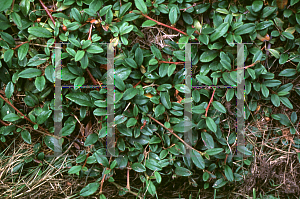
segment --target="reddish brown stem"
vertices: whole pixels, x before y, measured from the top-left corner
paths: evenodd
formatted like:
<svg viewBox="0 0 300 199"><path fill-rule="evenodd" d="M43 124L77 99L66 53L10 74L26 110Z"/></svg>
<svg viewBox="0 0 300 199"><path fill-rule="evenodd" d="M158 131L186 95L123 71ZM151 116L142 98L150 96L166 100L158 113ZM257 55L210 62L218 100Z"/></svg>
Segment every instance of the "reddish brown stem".
<svg viewBox="0 0 300 199"><path fill-rule="evenodd" d="M86 68L86 70L88 74L94 85L100 85L95 79L92 75L88 68ZM97 89L98 92L99 90L99 88L95 88Z"/></svg>
<svg viewBox="0 0 300 199"><path fill-rule="evenodd" d="M196 151L197 152L202 155L205 153L203 153L200 151L199 151L188 144L181 138L175 133L173 132L174 131L168 128L164 126L166 125L164 125L160 122L154 118L149 114L146 115L153 120L165 129L167 130L178 139L185 145L189 148Z"/></svg>
<svg viewBox="0 0 300 199"><path fill-rule="evenodd" d="M106 175L107 174L104 174L102 180L101 181L100 188L100 192L99 192L101 195L102 191L102 190L104 182ZM111 156L109 161L109 165L112 159L112 156ZM107 171L109 168L106 168Z"/></svg>
<svg viewBox="0 0 300 199"><path fill-rule="evenodd" d="M130 175L129 171L130 173L129 163L128 161L127 175L127 188L130 192L130 179L129 176L130 178L129 173Z"/></svg>
<svg viewBox="0 0 300 199"><path fill-rule="evenodd" d="M178 62L164 61L159 61L159 63L164 63L177 64L175 65L180 64L184 64L186 62Z"/></svg>
<svg viewBox="0 0 300 199"><path fill-rule="evenodd" d="M89 156L89 152L86 157L86 159L82 167L83 169L85 167L87 160Z"/></svg>
<svg viewBox="0 0 300 199"><path fill-rule="evenodd" d="M12 11L14 7L15 0L13 0L11 8Z"/></svg>
<svg viewBox="0 0 300 199"><path fill-rule="evenodd" d="M10 125L4 122L4 121L0 119L0 123L5 126L9 126Z"/></svg>
<svg viewBox="0 0 300 199"><path fill-rule="evenodd" d="M241 69L246 69L255 65L259 62L261 61L257 61L249 65L242 68L238 68L232 71L243 70Z"/></svg>
<svg viewBox="0 0 300 199"><path fill-rule="evenodd" d="M20 44L13 48L13 50L17 49L18 48L24 44L29 42L27 41L25 42L24 42Z"/></svg>
<svg viewBox="0 0 300 199"><path fill-rule="evenodd" d="M214 89L210 100L208 105L206 109L205 116L206 117L207 117L208 111L211 103L212 103L215 92L216 89Z"/></svg>
<svg viewBox="0 0 300 199"><path fill-rule="evenodd" d="M12 104L11 103L10 101L5 98L0 94L0 97L9 105L21 115L25 118L23 119L25 119L31 123L35 125L36 123L32 121L27 117L20 111ZM47 133L50 133L47 131L43 128L39 126L38 126L41 130Z"/></svg>
<svg viewBox="0 0 300 199"><path fill-rule="evenodd" d="M89 40L91 40L91 37L93 24L91 24L89 31L88 41Z"/></svg>
<svg viewBox="0 0 300 199"><path fill-rule="evenodd" d="M196 6L197 4L198 3L194 3L193 5L183 9L179 9L182 10L183 10L184 13L187 9L188 9Z"/></svg>
<svg viewBox="0 0 300 199"><path fill-rule="evenodd" d="M48 9L42 1L43 0L39 0L40 3L45 10L47 14L50 18L54 25L55 27L55 21Z"/></svg>
<svg viewBox="0 0 300 199"><path fill-rule="evenodd" d="M133 87L133 88L137 88L135 87L137 86L142 82L140 81L134 86Z"/></svg>
<svg viewBox="0 0 300 199"><path fill-rule="evenodd" d="M202 34L197 31L199 30L195 30L195 33L199 35L200 35ZM192 28L196 28L193 26L192 24Z"/></svg>
<svg viewBox="0 0 300 199"><path fill-rule="evenodd" d="M159 25L161 25L176 31L187 36L188 36L188 34L178 29L165 24L155 20L150 17L149 16L142 13L141 14L141 15L150 20L155 22ZM197 40L197 38L194 39Z"/></svg>

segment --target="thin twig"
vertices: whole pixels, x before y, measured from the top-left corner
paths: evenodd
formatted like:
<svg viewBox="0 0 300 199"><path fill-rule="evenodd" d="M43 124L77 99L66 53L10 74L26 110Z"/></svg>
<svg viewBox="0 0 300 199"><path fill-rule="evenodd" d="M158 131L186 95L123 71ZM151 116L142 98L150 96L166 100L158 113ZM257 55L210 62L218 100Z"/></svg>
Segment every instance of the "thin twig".
<svg viewBox="0 0 300 199"><path fill-rule="evenodd" d="M242 70L246 69L255 65L261 61L257 61L249 65L242 68L238 68L232 71Z"/></svg>
<svg viewBox="0 0 300 199"><path fill-rule="evenodd" d="M11 8L12 11L14 7L15 0L13 0Z"/></svg>
<svg viewBox="0 0 300 199"><path fill-rule="evenodd" d="M164 61L159 61L159 63L166 63L178 65L179 64L185 64L185 62L178 62Z"/></svg>
<svg viewBox="0 0 300 199"><path fill-rule="evenodd" d="M160 22L153 19L147 15L142 13L141 14L141 15L150 20L155 22L159 25L161 25L176 31L187 36L188 36L188 34L178 29L173 27ZM198 39L196 38L194 39L198 41Z"/></svg>
<svg viewBox="0 0 300 199"><path fill-rule="evenodd" d="M99 192L101 195L102 191L102 190L104 182L106 175L107 174L104 174L102 180L101 179L100 192ZM109 165L112 159L112 156L111 156L109 161ZM106 168L107 171L109 168Z"/></svg>
<svg viewBox="0 0 300 199"><path fill-rule="evenodd" d="M55 135L49 133L45 133L42 131L35 129L30 128L30 130L32 130L41 134L46 135L53 137L57 139L58 139L62 138ZM17 125L13 124L19 128L23 129L25 127ZM66 137L66 139L70 139L68 138Z"/></svg>
<svg viewBox="0 0 300 199"><path fill-rule="evenodd" d="M197 3L195 3L192 6L189 6L190 7L184 8L184 9L180 9L180 10L183 10L184 13L187 9L194 7L197 5ZM200 4L198 3L198 4Z"/></svg>
<svg viewBox="0 0 300 199"><path fill-rule="evenodd" d="M137 88L135 87L138 86L141 82L140 80L138 83L133 86L133 88Z"/></svg>
<svg viewBox="0 0 300 199"><path fill-rule="evenodd" d="M89 33L88 40L91 40L91 37L93 25L92 22L89 30Z"/></svg>
<svg viewBox="0 0 300 199"><path fill-rule="evenodd" d="M101 86L95 79L92 75L88 68L86 68L86 70L88 74L94 85L98 85L97 84ZM99 90L99 88L95 88L97 89L98 92Z"/></svg>
<svg viewBox="0 0 300 199"><path fill-rule="evenodd" d="M129 165L130 166L128 161L127 175L127 188L130 192L130 177L129 179L130 175L129 177L130 171Z"/></svg>
<svg viewBox="0 0 300 199"><path fill-rule="evenodd" d="M24 42L20 44L13 48L13 50L17 49L18 48L24 44L29 42L27 41L25 42Z"/></svg>
<svg viewBox="0 0 300 199"><path fill-rule="evenodd" d="M42 1L43 0L39 0L40 3L45 10L47 14L50 18L54 25L55 27L55 21L48 9Z"/></svg>
<svg viewBox="0 0 300 199"><path fill-rule="evenodd" d="M3 94L0 94L0 97L9 105L20 114L25 118L23 119L25 119L31 123L35 125L36 125L36 123L32 121L27 117L20 111L12 104L10 104L12 103L1 95ZM40 126L38 125L39 128L43 131L47 133L49 133L49 132Z"/></svg>
<svg viewBox="0 0 300 199"><path fill-rule="evenodd" d="M134 195L140 199L142 199L141 195L140 197L138 193L128 190L128 192ZM121 186L114 182L109 182L111 183L117 187L119 189L123 189L125 188Z"/></svg>
<svg viewBox="0 0 300 199"><path fill-rule="evenodd" d="M5 126L9 126L10 125L4 122L4 121L0 119L0 123Z"/></svg>
<svg viewBox="0 0 300 199"><path fill-rule="evenodd" d="M172 131L174 130L169 129L166 127L164 125L154 118L149 114L147 114L149 118L150 118L160 125L167 130L178 139L189 148L194 150L202 155L203 155L205 154L197 150L188 144L176 134Z"/></svg>
<svg viewBox="0 0 300 199"><path fill-rule="evenodd" d="M205 116L206 117L207 117L208 111L211 103L212 103L215 92L216 89L214 89L210 100L208 105L206 109Z"/></svg>

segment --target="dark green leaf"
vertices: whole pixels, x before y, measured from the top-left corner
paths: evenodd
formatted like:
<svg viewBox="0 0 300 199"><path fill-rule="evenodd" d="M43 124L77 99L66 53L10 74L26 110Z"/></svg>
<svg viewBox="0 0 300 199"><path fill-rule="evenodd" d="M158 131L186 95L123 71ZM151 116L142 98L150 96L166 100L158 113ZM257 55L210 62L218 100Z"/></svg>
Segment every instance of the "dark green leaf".
<svg viewBox="0 0 300 199"><path fill-rule="evenodd" d="M147 7L144 1L145 0L134 0L136 6L142 13L147 14Z"/></svg>
<svg viewBox="0 0 300 199"><path fill-rule="evenodd" d="M226 109L220 102L214 101L212 103L213 107L222 113L226 113Z"/></svg>
<svg viewBox="0 0 300 199"><path fill-rule="evenodd" d="M252 4L252 10L255 12L257 12L261 10L263 6L263 1L254 1Z"/></svg>
<svg viewBox="0 0 300 199"><path fill-rule="evenodd" d="M279 76L283 76L288 77L295 75L297 73L296 69L285 69L279 73Z"/></svg>
<svg viewBox="0 0 300 199"><path fill-rule="evenodd" d="M27 16L28 13L30 8L30 0L23 0L20 2L20 7L21 11L25 17L26 16Z"/></svg>
<svg viewBox="0 0 300 199"><path fill-rule="evenodd" d="M5 62L9 62L13 56L14 52L14 50L10 49L8 49L4 54L4 60Z"/></svg>
<svg viewBox="0 0 300 199"><path fill-rule="evenodd" d="M215 133L216 133L217 129L217 128L216 124L212 118L208 117L206 119L206 124L209 129Z"/></svg>
<svg viewBox="0 0 300 199"><path fill-rule="evenodd" d="M137 122L138 121L134 118L130 118L127 122L126 124L126 128L127 126L128 128L134 126Z"/></svg>
<svg viewBox="0 0 300 199"><path fill-rule="evenodd" d="M19 73L18 76L21 78L33 78L37 76L40 76L42 73L40 69L34 68L28 68L24 70Z"/></svg>
<svg viewBox="0 0 300 199"><path fill-rule="evenodd" d="M160 51L155 45L151 45L151 47L150 47L152 52L158 60L161 60L162 59L162 55Z"/></svg>
<svg viewBox="0 0 300 199"><path fill-rule="evenodd" d="M88 146L92 145L96 143L98 139L98 135L95 133L93 133L89 135L88 136L85 141L84 146Z"/></svg>
<svg viewBox="0 0 300 199"><path fill-rule="evenodd" d="M14 113L10 113L6 115L3 117L3 119L4 121L13 122L21 118L16 114Z"/></svg>
<svg viewBox="0 0 300 199"><path fill-rule="evenodd" d="M76 126L72 124L69 124L65 126L61 129L60 134L61 132L61 136L67 136L71 134L75 129Z"/></svg>
<svg viewBox="0 0 300 199"><path fill-rule="evenodd" d="M280 97L280 101L287 107L290 109L293 109L293 106L287 97Z"/></svg>
<svg viewBox="0 0 300 199"><path fill-rule="evenodd" d="M168 109L171 109L172 106L171 105L170 96L168 92L160 92L161 101L164 106Z"/></svg>
<svg viewBox="0 0 300 199"><path fill-rule="evenodd" d="M194 150L191 150L191 158L193 162L197 167L201 169L205 169L205 164L204 159L203 159L201 154L200 154Z"/></svg>
<svg viewBox="0 0 300 199"><path fill-rule="evenodd" d="M278 95L274 94L271 95L271 100L274 105L274 106L279 107L280 103L280 99Z"/></svg>
<svg viewBox="0 0 300 199"><path fill-rule="evenodd" d="M21 135L23 139L26 143L31 144L31 135L27 130L23 130L21 133Z"/></svg>
<svg viewBox="0 0 300 199"><path fill-rule="evenodd" d="M12 12L11 15L14 22L18 27L20 29L22 29L22 23L20 15L15 12Z"/></svg>
<svg viewBox="0 0 300 199"><path fill-rule="evenodd" d="M219 52L214 50L208 50L210 51L205 51L205 52L201 54L200 59L201 62L209 62L215 59L219 54Z"/></svg>
<svg viewBox="0 0 300 199"><path fill-rule="evenodd" d="M0 8L0 12L1 12L11 7L11 5L13 1L14 0L6 0L2 2L1 1Z"/></svg>
<svg viewBox="0 0 300 199"><path fill-rule="evenodd" d="M291 33L287 32L282 32L282 35L288 39L289 39L293 40L294 38L294 37Z"/></svg>
<svg viewBox="0 0 300 199"><path fill-rule="evenodd" d="M163 105L159 104L155 109L155 116L158 117L164 113L165 111L165 107Z"/></svg>
<svg viewBox="0 0 300 199"><path fill-rule="evenodd" d="M100 185L100 183L98 182L93 182L95 183L91 183L84 187L80 192L80 196L89 196L95 193L98 189Z"/></svg>
<svg viewBox="0 0 300 199"><path fill-rule="evenodd" d="M78 77L75 79L74 86L75 91L76 90L80 87L84 85L85 81L85 78L83 77Z"/></svg>
<svg viewBox="0 0 300 199"><path fill-rule="evenodd" d="M5 94L7 98L10 98L12 95L14 91L14 86L13 82L9 82L6 87L5 90Z"/></svg>
<svg viewBox="0 0 300 199"><path fill-rule="evenodd" d="M34 27L30 27L28 30L29 33L37 37L48 38L52 37L53 36L51 32L48 29L36 26Z"/></svg>
<svg viewBox="0 0 300 199"><path fill-rule="evenodd" d="M75 61L79 61L84 57L85 53L85 51L81 50L77 51L77 52L75 56Z"/></svg>
<svg viewBox="0 0 300 199"><path fill-rule="evenodd" d="M175 172L177 175L182 176L191 176L193 173L189 170L183 167L176 167Z"/></svg>
<svg viewBox="0 0 300 199"><path fill-rule="evenodd" d="M91 99L88 94L80 92L76 92L78 93L70 93L66 95L66 99L67 98L73 102L79 105L83 106L87 106L92 107L93 105L92 101L91 100Z"/></svg>
<svg viewBox="0 0 300 199"><path fill-rule="evenodd" d="M234 178L232 170L228 165L225 165L225 175L227 179L231 182L234 181Z"/></svg>
<svg viewBox="0 0 300 199"><path fill-rule="evenodd" d="M245 24L236 29L234 33L236 35L241 35L251 33L255 30L255 24L251 23L246 23L248 24Z"/></svg>
<svg viewBox="0 0 300 199"><path fill-rule="evenodd" d="M216 189L223 187L227 182L222 179L224 178L221 178L219 179L214 183L212 187Z"/></svg>
<svg viewBox="0 0 300 199"><path fill-rule="evenodd" d="M280 80L266 80L263 84L268 87L273 87L278 86L282 83L281 82Z"/></svg>
<svg viewBox="0 0 300 199"><path fill-rule="evenodd" d="M249 156L253 154L252 153L249 149L244 146L237 146L237 150L245 155Z"/></svg>
<svg viewBox="0 0 300 199"><path fill-rule="evenodd" d="M190 130L191 128L192 130L193 125L191 121L187 120L185 121L181 121L173 127L173 131L178 132L186 132Z"/></svg>
<svg viewBox="0 0 300 199"><path fill-rule="evenodd" d="M134 163L133 163L131 167L134 171L138 172L142 172L146 171L146 169L144 165L140 163L136 163L138 162Z"/></svg>
<svg viewBox="0 0 300 199"><path fill-rule="evenodd" d="M52 110L47 110L49 111L42 111L37 117L37 124L42 124L49 118L52 113Z"/></svg>
<svg viewBox="0 0 300 199"><path fill-rule="evenodd" d="M71 167L69 171L68 172L69 174L73 174L77 173L81 170L82 166L78 165L80 166L75 166Z"/></svg>
<svg viewBox="0 0 300 199"><path fill-rule="evenodd" d="M55 71L53 66L52 65L48 65L45 70L45 75L48 80L52 83L56 82L55 81L55 72L54 74Z"/></svg>
<svg viewBox="0 0 300 199"><path fill-rule="evenodd" d="M175 6L173 6L170 10L169 15L169 19L172 25L176 23L177 19L177 10Z"/></svg>
<svg viewBox="0 0 300 199"><path fill-rule="evenodd" d="M137 89L133 88L130 88L126 90L123 95L123 100L129 100L136 96L138 92Z"/></svg>
<svg viewBox="0 0 300 199"><path fill-rule="evenodd" d="M30 44L26 43L22 45L18 48L18 58L19 60L23 60L26 56L28 52L29 46L29 45Z"/></svg>
<svg viewBox="0 0 300 199"><path fill-rule="evenodd" d="M131 67L133 68L137 68L138 67L135 61L131 58L125 58L125 62Z"/></svg>
<svg viewBox="0 0 300 199"><path fill-rule="evenodd" d="M228 31L229 25L228 23L222 23L221 25L217 27L214 33L210 36L210 40L211 42L215 41L224 35Z"/></svg>
<svg viewBox="0 0 300 199"><path fill-rule="evenodd" d="M170 77L174 72L176 68L176 65L175 64L171 64L168 68L168 77Z"/></svg>
<svg viewBox="0 0 300 199"><path fill-rule="evenodd" d="M213 149L209 149L204 152L208 155L216 155L222 152L223 151L225 150L222 148L211 148Z"/></svg>
<svg viewBox="0 0 300 199"><path fill-rule="evenodd" d="M42 91L45 85L46 80L45 80L44 76L40 76L36 78L35 83L36 88L40 91Z"/></svg>
<svg viewBox="0 0 300 199"><path fill-rule="evenodd" d="M56 147L54 146L60 146L58 145L59 141L57 139L51 136L45 136L44 141L47 147L53 151L54 151Z"/></svg>

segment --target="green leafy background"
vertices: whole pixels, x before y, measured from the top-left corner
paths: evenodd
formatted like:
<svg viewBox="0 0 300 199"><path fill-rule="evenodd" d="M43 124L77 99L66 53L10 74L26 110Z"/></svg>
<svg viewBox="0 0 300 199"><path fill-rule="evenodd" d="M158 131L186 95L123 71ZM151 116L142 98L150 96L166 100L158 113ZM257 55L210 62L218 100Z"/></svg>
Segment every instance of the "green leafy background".
<svg viewBox="0 0 300 199"><path fill-rule="evenodd" d="M55 56L54 43L64 42L61 50L62 68L61 73L62 85L71 85L75 88L62 88L62 120L63 152L76 155L68 158L69 162L67 175L77 179L87 178L88 183L75 194L82 196L97 195L105 180L117 186L120 196L126 194L129 190L115 183L116 172L128 169L140 179L141 185L136 191L139 197L149 197L157 195L157 189L161 186L166 186L182 177L195 187L218 191L225 187L232 188L243 182L243 177L248 175L255 151L255 147L247 137L245 146L236 146L236 130L235 119L238 113L235 108L237 98L242 99L233 88L217 88L213 94L213 89L192 88L192 121L184 121L184 105L187 101L184 96L186 92L184 66L185 56L184 43L198 43L192 46L192 86L227 85L237 85L237 48L234 43L244 43L245 79L245 117L246 131L253 133L259 138L262 132L267 131L274 136L289 135L289 138L277 142L284 145L290 145L294 151L298 148L299 139L295 136L299 131L298 125L300 86L299 74L300 70L300 0L282 1L240 1L236 4L232 1L215 1L205 2L185 0L129 1L63 0L44 2L54 19L55 25L40 2L36 0L7 0L0 4L0 43L1 49L0 72L0 96L0 140L7 145L11 143L16 135L21 135L23 142L35 150L19 164L23 168L34 167L37 161L43 165L55 159L43 156L52 154L57 138L54 134L55 86ZM79 88L83 85L106 85L107 73L107 46L100 43L112 43L115 48L115 102L116 156L106 157L106 138L107 92L106 88ZM182 141L185 129L192 129L189 156L177 156L187 154L187 148ZM29 190L24 185L15 194ZM0 197L9 196L8 192L2 191ZM244 157L233 156L238 150ZM267 129L272 124L275 128Z"/></svg>

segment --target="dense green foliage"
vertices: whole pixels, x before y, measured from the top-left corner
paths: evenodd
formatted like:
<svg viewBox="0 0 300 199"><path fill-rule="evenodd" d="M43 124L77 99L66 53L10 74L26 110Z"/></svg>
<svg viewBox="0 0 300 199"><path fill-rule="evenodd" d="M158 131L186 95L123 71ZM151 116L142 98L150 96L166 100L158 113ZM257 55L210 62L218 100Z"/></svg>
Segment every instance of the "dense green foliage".
<svg viewBox="0 0 300 199"><path fill-rule="evenodd" d="M295 108L295 103L289 99L292 94L300 96L300 5L299 0L291 0L288 5L281 1L241 1L237 4L225 1L215 1L211 3L204 3L190 0L150 1L138 0L130 1L62 0L44 2L48 6L55 23L51 20L38 0L14 0L8 0L0 3L1 56L0 65L0 94L7 99L28 118L22 116L8 103L0 99L1 120L0 141L6 142L7 137L19 133L27 144L34 145L35 151L31 159L44 160L45 145L53 151L54 147L54 91L55 73L54 43L64 42L61 56L62 62L62 85L75 85L75 88L62 88L62 97L63 127L61 133L64 138L63 151L68 150L73 140L79 136L84 142L81 147L77 144L81 151L68 174L80 177L88 177L96 179L77 194L88 196L98 191L102 178L113 182L115 170L130 168L139 174L140 180L146 185L140 189L140 195L150 194L155 195L157 186L164 185L172 181L178 176L187 176L194 186L219 188L243 180L244 170L251 163L253 146L249 143L244 147L236 147L235 118L236 92L234 88L217 88L213 94L213 89L192 89L193 120L184 123L184 105L187 101L184 97L186 89L184 68L185 54L184 48L186 43L200 43L200 45L192 45L192 85L236 85L237 46L233 43L247 43L244 50L245 68L245 116L246 122L256 117L255 113L262 110L265 118L277 120L294 134L300 130L295 127L298 121L296 110L288 116L279 110ZM106 46L100 43L115 43L116 48L115 63L115 102L116 152L123 157L106 158L106 111L107 101L105 88L98 89L80 88L81 85L93 85L94 83L88 73L88 69L98 83L106 85ZM178 37L161 39L164 45L150 44L146 32L160 28L166 34L177 34L178 29L184 32ZM186 147L174 134L182 138L186 129L185 124L192 130L192 144L191 157L177 157L186 153ZM41 141L33 138L33 134L38 135L36 130L46 133ZM241 158L230 156L237 150L250 157ZM92 24L90 20L99 18L103 20ZM296 147L300 140L295 138L293 146ZM138 42L137 38L144 41L148 46ZM208 104L213 95L213 102ZM204 115L209 105L208 114Z"/></svg>

